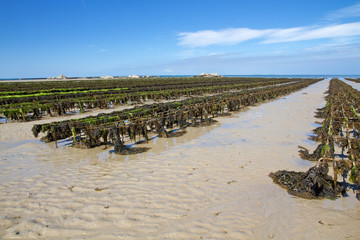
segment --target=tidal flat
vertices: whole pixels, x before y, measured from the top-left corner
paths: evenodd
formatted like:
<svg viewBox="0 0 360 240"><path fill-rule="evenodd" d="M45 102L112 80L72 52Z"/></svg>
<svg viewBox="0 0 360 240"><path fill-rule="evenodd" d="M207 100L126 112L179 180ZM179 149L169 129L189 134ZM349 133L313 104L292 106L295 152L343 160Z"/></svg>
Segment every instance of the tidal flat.
<svg viewBox="0 0 360 240"><path fill-rule="evenodd" d="M213 125L186 129L187 133L176 138L153 138L140 146L150 148L147 152L127 156L115 154L102 146L90 149L70 148L69 141L58 141L58 149L51 143L45 143L33 137L31 130L34 123L48 120L0 124L0 239L27 239L31 238L48 239L248 239L357 239L360 235L360 206L354 192L348 190L347 196L336 199L310 200L292 196L273 182L268 174L280 169L305 171L316 163L303 160L298 156L298 144L314 150L316 145L308 139L317 120L314 116L316 109L325 105L325 94L330 82L326 79L294 93L251 107L245 111L233 113L231 117L218 117ZM54 117L51 121L64 118Z"/></svg>

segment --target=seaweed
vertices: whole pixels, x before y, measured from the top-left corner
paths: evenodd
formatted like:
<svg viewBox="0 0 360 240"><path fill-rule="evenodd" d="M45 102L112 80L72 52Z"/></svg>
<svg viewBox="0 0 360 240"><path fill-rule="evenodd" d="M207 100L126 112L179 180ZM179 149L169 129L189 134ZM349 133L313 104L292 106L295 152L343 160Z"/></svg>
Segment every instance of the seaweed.
<svg viewBox="0 0 360 240"><path fill-rule="evenodd" d="M283 170L278 171L274 173L270 173L269 175L275 183L284 188L292 195L310 199L315 199L326 198L333 199L338 197L341 193L345 193L344 189L340 183L335 184L333 179L328 174L328 166L321 164L320 165L312 167L306 172L299 172Z"/></svg>
<svg viewBox="0 0 360 240"><path fill-rule="evenodd" d="M322 143L321 144L320 143L311 155L309 152L309 150L304 147L300 146L297 146L301 149L299 151L299 155L303 160L317 161L325 156L325 157L332 158L334 157L335 150L334 149L334 144L326 145L328 144Z"/></svg>
<svg viewBox="0 0 360 240"><path fill-rule="evenodd" d="M130 104L138 103L142 104L145 98L157 100L164 99L170 100L184 96L191 97L192 95L215 94L229 91L248 90L270 86L277 86L288 83L309 82L313 80L301 79L255 79L239 78L209 79L205 81L204 79L168 79L150 79L135 81L126 80L122 81L113 80L105 81L71 81L61 82L17 83L0 83L0 113L3 113L8 120L21 121L27 121L41 118L45 112L51 116L65 115L69 112L74 112L78 111L82 113L92 108L108 108L115 105L124 104L131 100ZM228 107L232 111L240 106L233 99ZM269 100L278 94L270 93ZM262 96L257 97L262 100ZM132 115L135 113L128 113Z"/></svg>
<svg viewBox="0 0 360 240"><path fill-rule="evenodd" d="M176 127L183 129L189 126L206 126L216 122L213 118L217 116L231 115L230 111L236 111L244 105L253 105L257 103L259 99L263 100L271 97L288 94L312 84L318 80L312 81L300 81L280 86L269 86L262 88L250 89L243 92L229 93L206 97L200 97L188 99L180 101L165 103L156 103L113 112L108 114L100 114L88 117L45 124L34 125L32 130L35 137L39 135L40 131L44 133L43 141L49 142L72 137L73 141L73 147L90 148L99 146L105 144L106 147L109 140L114 146L114 152L121 154L129 154L140 150L129 149L125 145L125 136L134 142L139 142L142 137L145 141L149 140L149 134L154 133L159 137L176 137L185 133L185 131L174 131L170 130ZM71 107L62 103L60 108ZM95 104L101 104L100 101Z"/></svg>
<svg viewBox="0 0 360 240"><path fill-rule="evenodd" d="M339 176L344 176L343 182L350 171L349 179L350 183L360 184L360 173L359 175L360 164L359 160L360 156L360 142L358 132L360 118L358 114L360 102L360 92L348 85L338 79L331 79L326 98L327 102L325 107L318 110L314 116L324 118L322 126L313 130L316 135L312 139L321 142L312 154L304 147L300 146L299 154L302 159L313 161L318 161L319 165L310 169L306 174L286 171L279 171L270 175L276 183L288 189L289 193L304 197L333 197L341 191L337 180ZM333 171L333 179L327 175L329 161L332 163ZM341 154L335 154L335 145L341 148ZM357 106L356 110L354 106Z"/></svg>

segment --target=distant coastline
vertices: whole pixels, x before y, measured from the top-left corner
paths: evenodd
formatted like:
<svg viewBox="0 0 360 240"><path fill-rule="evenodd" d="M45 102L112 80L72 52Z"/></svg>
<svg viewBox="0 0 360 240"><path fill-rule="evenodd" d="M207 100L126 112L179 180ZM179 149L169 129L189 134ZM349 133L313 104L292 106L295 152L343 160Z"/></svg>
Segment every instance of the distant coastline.
<svg viewBox="0 0 360 240"><path fill-rule="evenodd" d="M327 78L334 77L343 78L347 77L348 78L360 78L360 74L353 74L346 75L348 74L338 75L334 74L312 75L264 75L258 74L260 75L223 75L221 76L228 77L238 77L259 78L323 78L321 77ZM92 76L88 77L70 77L67 79L52 79L40 77L26 78L0 78L0 81L35 81L48 80L46 81L53 80L94 80L101 79L101 77L99 76ZM170 78L168 77L191 77L195 75L155 75L150 77ZM114 76L114 79L123 78L128 78L125 76ZM145 75L140 75L138 76L145 77Z"/></svg>

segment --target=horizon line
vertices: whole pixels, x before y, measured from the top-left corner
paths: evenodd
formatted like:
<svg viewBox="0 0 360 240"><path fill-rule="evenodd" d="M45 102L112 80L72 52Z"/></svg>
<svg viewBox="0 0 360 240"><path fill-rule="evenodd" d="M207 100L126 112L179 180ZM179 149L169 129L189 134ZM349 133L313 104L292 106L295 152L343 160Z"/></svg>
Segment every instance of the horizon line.
<svg viewBox="0 0 360 240"><path fill-rule="evenodd" d="M245 76L251 77L258 76L318 76L360 76L360 74L225 74L221 75L219 74L220 77L223 76L227 77L232 76L240 76L238 77ZM162 74L158 75L154 74L156 75L138 75L136 76L143 77L185 77L198 76L200 75L188 74ZM0 78L0 81L9 80L25 80L46 79L51 79L51 77L7 77L3 78ZM101 76L67 76L66 79L73 79L90 78L97 79L103 77ZM113 75L115 76L110 76L114 78L114 79L119 78L131 78L131 75ZM59 78L54 78L54 80L62 80Z"/></svg>

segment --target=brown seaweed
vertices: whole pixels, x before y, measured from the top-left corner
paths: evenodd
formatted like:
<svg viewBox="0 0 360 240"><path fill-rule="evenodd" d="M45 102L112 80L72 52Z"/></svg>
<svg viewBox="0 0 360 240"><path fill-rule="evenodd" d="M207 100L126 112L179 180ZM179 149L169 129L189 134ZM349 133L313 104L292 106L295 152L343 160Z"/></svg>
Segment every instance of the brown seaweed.
<svg viewBox="0 0 360 240"><path fill-rule="evenodd" d="M306 172L299 172L283 170L280 170L274 173L270 173L269 175L275 183L284 188L287 189L290 194L304 198L312 199L321 198L328 198L332 199L338 197L344 190L340 183L335 185L332 177L328 175L328 166L319 165L311 168Z"/></svg>

